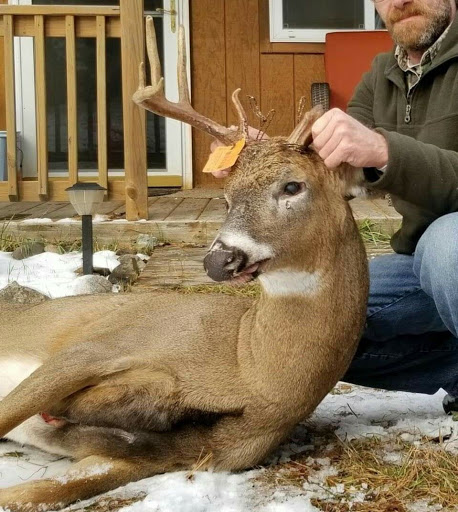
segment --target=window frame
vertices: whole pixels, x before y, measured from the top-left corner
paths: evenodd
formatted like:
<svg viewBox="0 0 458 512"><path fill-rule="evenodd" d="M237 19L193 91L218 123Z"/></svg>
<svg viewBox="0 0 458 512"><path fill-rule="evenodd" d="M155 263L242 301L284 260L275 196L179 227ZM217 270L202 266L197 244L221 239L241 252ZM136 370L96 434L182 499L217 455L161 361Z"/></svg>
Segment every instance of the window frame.
<svg viewBox="0 0 458 512"><path fill-rule="evenodd" d="M359 29L287 29L283 27L283 0L269 0L269 14L270 42L274 43L285 42L296 42L319 43L324 43L327 32L341 32L356 31L375 30L375 16L376 12L372 0L364 0L364 9L365 29Z"/></svg>

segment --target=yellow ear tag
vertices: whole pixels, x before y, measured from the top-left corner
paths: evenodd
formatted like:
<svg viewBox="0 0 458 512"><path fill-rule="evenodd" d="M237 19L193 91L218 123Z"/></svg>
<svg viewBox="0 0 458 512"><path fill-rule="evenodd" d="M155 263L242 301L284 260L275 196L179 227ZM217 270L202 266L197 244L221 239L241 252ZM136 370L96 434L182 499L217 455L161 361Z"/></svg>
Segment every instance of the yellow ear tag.
<svg viewBox="0 0 458 512"><path fill-rule="evenodd" d="M236 143L232 146L219 146L211 153L209 158L202 172L213 172L223 170L233 166L237 160L240 153L244 147L246 142L245 138L242 138Z"/></svg>

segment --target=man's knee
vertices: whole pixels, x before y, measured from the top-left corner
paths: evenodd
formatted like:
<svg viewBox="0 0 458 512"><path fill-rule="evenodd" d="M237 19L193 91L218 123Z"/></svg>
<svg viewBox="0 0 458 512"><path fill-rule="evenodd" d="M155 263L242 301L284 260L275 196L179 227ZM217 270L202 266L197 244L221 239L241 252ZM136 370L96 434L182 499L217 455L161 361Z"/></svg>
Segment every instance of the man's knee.
<svg viewBox="0 0 458 512"><path fill-rule="evenodd" d="M423 281L429 281L432 277L435 280L451 281L451 276L455 275L458 264L458 213L453 213L441 217L431 224L427 229L418 242L414 256L414 262L413 269L423 288Z"/></svg>

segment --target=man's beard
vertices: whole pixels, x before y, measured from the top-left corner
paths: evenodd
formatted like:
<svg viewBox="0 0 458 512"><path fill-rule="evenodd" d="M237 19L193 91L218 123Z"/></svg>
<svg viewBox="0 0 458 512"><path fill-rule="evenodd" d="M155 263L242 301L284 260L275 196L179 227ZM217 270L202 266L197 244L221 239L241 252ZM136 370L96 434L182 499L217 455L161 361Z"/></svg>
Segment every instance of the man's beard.
<svg viewBox="0 0 458 512"><path fill-rule="evenodd" d="M434 8L424 5L407 4L403 10L393 8L391 13L387 17L386 22L386 26L396 44L407 50L424 52L439 38L451 21L451 6L448 0L443 0L442 4ZM414 15L420 15L423 17L399 24L399 21Z"/></svg>

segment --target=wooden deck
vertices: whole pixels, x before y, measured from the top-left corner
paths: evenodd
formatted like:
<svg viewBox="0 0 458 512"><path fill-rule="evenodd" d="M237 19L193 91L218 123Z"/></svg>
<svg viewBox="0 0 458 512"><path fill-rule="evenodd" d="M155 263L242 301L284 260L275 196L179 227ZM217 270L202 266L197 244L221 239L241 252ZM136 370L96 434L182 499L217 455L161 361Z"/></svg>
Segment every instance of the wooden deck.
<svg viewBox="0 0 458 512"><path fill-rule="evenodd" d="M101 243L117 241L122 244L132 243L141 233L155 236L161 241L167 241L173 243L190 243L200 245L208 245L214 237L226 215L226 208L222 190L195 189L188 191L180 191L165 195L148 198L148 208L149 220L133 222L127 221L125 215L126 211L125 204L120 201L112 201L101 203L94 225L94 235ZM81 237L81 226L73 208L68 202L24 202L12 203L0 202L0 233L23 237L42 238L48 241L75 239ZM384 199L366 200L354 199L351 204L357 222L361 223L370 220L375 230L391 235L398 229L401 219L399 215Z"/></svg>

